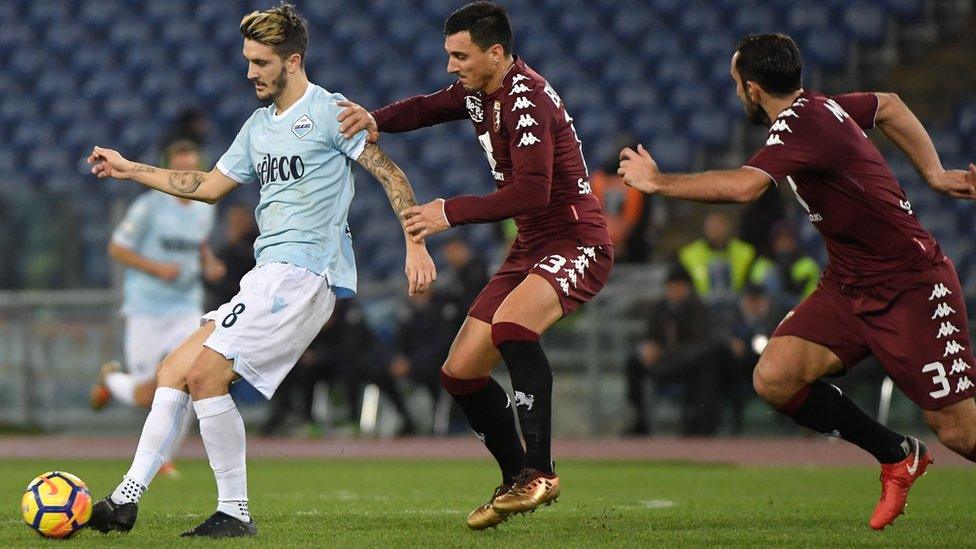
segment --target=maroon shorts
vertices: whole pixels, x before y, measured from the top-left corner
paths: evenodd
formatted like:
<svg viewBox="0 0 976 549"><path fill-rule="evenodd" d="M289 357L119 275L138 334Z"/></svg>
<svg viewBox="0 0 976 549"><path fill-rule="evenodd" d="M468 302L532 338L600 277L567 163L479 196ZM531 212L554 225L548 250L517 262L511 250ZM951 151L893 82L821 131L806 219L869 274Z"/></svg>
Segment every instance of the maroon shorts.
<svg viewBox="0 0 976 549"><path fill-rule="evenodd" d="M574 311L594 297L604 286L613 265L613 249L612 245L582 246L574 241L555 241L532 248L513 248L508 257L475 300L468 311L468 315L490 324L496 311L507 296L530 274L540 275L552 285L560 300L564 316Z"/></svg>
<svg viewBox="0 0 976 549"><path fill-rule="evenodd" d="M935 410L976 396L976 372L969 334L967 313L962 290L952 262L948 259L930 269L913 273L895 283L867 288L844 286L826 276L812 294L787 315L772 336L794 336L828 347L849 369L873 353L902 392L924 410Z"/></svg>

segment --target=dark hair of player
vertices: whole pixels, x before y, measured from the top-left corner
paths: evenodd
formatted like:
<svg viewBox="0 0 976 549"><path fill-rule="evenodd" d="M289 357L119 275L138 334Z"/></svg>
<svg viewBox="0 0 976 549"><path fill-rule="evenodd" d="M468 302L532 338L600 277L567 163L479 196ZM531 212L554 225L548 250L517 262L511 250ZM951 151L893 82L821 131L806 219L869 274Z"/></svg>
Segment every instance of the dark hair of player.
<svg viewBox="0 0 976 549"><path fill-rule="evenodd" d="M250 39L273 48L274 52L283 60L294 54L299 54L301 58L301 65L304 66L305 57L309 39L307 22L299 13L293 5L283 2L279 6L262 11L254 11L244 17L241 22L240 29L241 35L246 39Z"/></svg>
<svg viewBox="0 0 976 549"><path fill-rule="evenodd" d="M513 48L514 35L508 14L504 7L487 1L476 1L468 4L452 13L445 22L443 35L448 36L465 31L470 33L472 42L484 51L496 44L501 45L505 54L510 55Z"/></svg>
<svg viewBox="0 0 976 549"><path fill-rule="evenodd" d="M750 80L755 82L768 93L774 96L782 96L790 94L801 87L801 75L802 63L798 47L794 41L787 35L777 33L775 34L757 34L749 35L741 39L737 46L739 55L736 61L736 68L743 85Z"/></svg>

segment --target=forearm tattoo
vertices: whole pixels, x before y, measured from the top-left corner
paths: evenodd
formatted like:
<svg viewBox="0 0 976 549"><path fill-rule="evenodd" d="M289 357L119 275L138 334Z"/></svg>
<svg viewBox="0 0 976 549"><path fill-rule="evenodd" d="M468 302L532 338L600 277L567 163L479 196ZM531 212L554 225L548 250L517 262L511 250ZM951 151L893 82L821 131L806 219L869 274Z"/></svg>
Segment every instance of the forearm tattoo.
<svg viewBox="0 0 976 549"><path fill-rule="evenodd" d="M371 173L382 185L392 207L402 222L403 218L403 212L406 208L416 205L416 199L412 188L403 171L375 144L368 143L359 158L358 163Z"/></svg>
<svg viewBox="0 0 976 549"><path fill-rule="evenodd" d="M205 182L206 174L199 172L173 172L169 177L168 181L172 189L184 194L192 194Z"/></svg>

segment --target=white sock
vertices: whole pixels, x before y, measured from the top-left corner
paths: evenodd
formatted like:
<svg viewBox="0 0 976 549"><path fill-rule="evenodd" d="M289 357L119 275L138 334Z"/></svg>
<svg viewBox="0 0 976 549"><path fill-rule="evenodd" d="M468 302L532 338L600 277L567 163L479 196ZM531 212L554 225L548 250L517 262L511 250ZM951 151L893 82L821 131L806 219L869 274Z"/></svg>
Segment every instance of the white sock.
<svg viewBox="0 0 976 549"><path fill-rule="evenodd" d="M172 461L181 448L186 436L190 430L191 426L196 422L196 415L194 407L191 404L183 418L178 435L165 458L166 461Z"/></svg>
<svg viewBox="0 0 976 549"><path fill-rule="evenodd" d="M199 419L201 436L216 480L218 496L217 510L245 522L251 522L248 506L245 456L246 452L245 427L239 411L230 395L225 395L194 401L193 406Z"/></svg>
<svg viewBox="0 0 976 549"><path fill-rule="evenodd" d="M127 373L117 372L109 373L105 378L105 384L114 398L119 401L131 406L135 406L135 390L138 384L133 375Z"/></svg>
<svg viewBox="0 0 976 549"><path fill-rule="evenodd" d="M134 482L144 490L150 483L169 454L172 446L178 437L183 418L187 412L189 401L189 395L182 391L166 387L157 387L151 409L144 425L133 461L123 480L112 495L112 500L117 503L138 502L142 491L132 490Z"/></svg>

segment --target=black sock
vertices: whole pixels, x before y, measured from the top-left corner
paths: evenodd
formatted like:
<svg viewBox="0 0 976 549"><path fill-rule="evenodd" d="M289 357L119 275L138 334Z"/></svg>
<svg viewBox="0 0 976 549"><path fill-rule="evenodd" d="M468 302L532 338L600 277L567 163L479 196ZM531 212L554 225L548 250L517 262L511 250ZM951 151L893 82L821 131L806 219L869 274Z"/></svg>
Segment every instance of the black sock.
<svg viewBox="0 0 976 549"><path fill-rule="evenodd" d="M886 464L895 463L905 458L911 448L905 436L897 433L880 424L861 410L835 386L821 381L816 381L798 392L780 411L791 418L798 424L824 434L835 435L858 446L871 454L880 462Z"/></svg>
<svg viewBox="0 0 976 549"><path fill-rule="evenodd" d="M552 417L551 406L553 382L553 374L546 356L538 340L538 335L525 328L513 323L497 323L492 326L493 341L501 354L507 366L515 393L515 402L526 450L526 466L547 473L553 473L551 450Z"/></svg>
<svg viewBox="0 0 976 549"><path fill-rule="evenodd" d="M493 378L467 379L455 378L441 371L441 384L452 396L464 412L471 427L496 460L501 470L503 483L511 484L514 478L525 466L525 453L517 432L510 400L506 392Z"/></svg>

